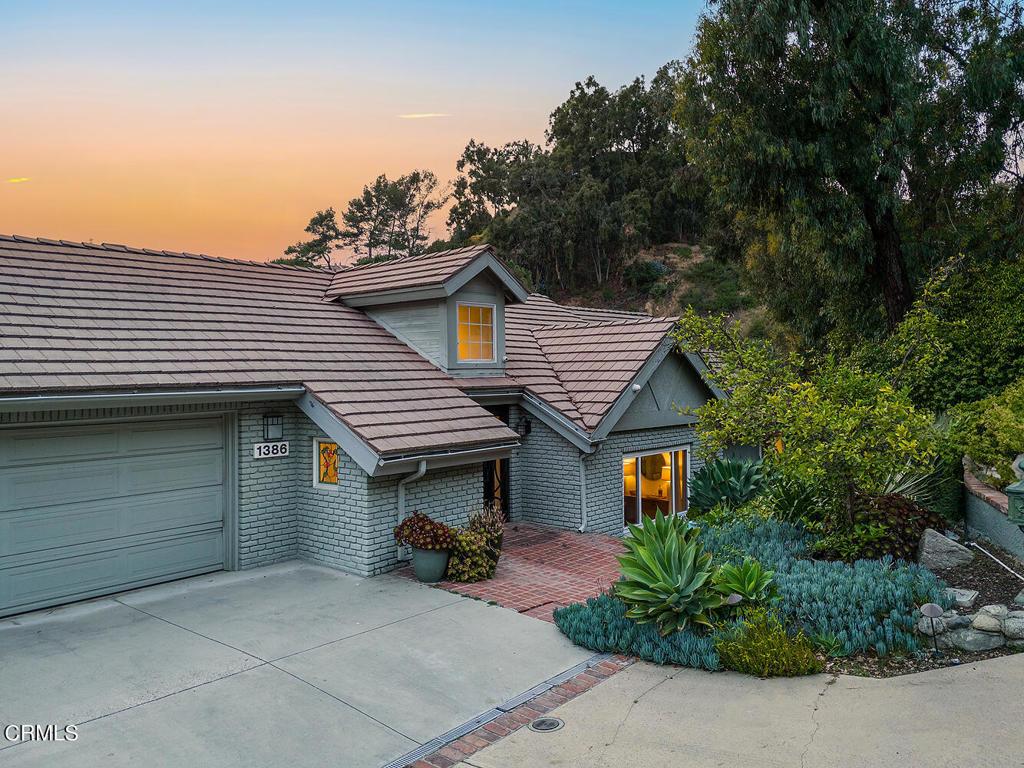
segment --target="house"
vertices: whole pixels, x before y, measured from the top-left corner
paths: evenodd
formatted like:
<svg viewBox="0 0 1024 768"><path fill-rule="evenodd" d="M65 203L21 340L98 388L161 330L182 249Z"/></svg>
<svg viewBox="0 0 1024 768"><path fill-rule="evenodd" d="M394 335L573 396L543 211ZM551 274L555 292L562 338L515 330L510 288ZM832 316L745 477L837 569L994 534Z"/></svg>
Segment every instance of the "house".
<svg viewBox="0 0 1024 768"><path fill-rule="evenodd" d="M486 245L336 271L298 268L125 247L3 236L0 240L0 616L220 569L243 569L297 557L367 576L387 571L399 562L391 530L402 516L416 509L454 525L488 500L501 504L510 519L615 534L640 515L685 510L688 479L697 466L692 418L680 416L674 405L698 405L717 394L704 380L701 357L675 351L668 335L673 319L561 305L526 291Z"/></svg>

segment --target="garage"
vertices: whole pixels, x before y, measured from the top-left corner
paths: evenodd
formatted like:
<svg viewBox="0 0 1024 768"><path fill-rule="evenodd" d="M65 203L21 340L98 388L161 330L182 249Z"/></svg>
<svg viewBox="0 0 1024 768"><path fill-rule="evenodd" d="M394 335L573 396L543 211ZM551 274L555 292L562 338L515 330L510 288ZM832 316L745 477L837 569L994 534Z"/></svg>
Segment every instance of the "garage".
<svg viewBox="0 0 1024 768"><path fill-rule="evenodd" d="M214 418L116 422L0 429L0 616L7 615L225 568L225 521L231 489L226 480L229 451L224 418Z"/></svg>

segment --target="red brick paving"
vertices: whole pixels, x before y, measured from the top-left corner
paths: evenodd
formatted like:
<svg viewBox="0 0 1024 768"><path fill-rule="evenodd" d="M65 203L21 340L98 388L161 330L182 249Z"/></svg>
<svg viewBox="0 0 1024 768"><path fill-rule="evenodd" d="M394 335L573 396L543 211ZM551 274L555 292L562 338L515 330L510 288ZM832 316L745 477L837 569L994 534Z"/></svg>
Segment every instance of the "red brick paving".
<svg viewBox="0 0 1024 768"><path fill-rule="evenodd" d="M405 768L449 768L550 711L581 694L633 663L634 659L616 655L596 665L565 682L487 723Z"/></svg>
<svg viewBox="0 0 1024 768"><path fill-rule="evenodd" d="M587 599L608 590L618 577L617 555L625 551L619 538L598 534L586 534L521 523L511 523L506 526L502 552L494 579L470 584L440 582L437 587L498 604L536 618L551 622L554 608ZM415 578L410 567L397 572L406 578Z"/></svg>

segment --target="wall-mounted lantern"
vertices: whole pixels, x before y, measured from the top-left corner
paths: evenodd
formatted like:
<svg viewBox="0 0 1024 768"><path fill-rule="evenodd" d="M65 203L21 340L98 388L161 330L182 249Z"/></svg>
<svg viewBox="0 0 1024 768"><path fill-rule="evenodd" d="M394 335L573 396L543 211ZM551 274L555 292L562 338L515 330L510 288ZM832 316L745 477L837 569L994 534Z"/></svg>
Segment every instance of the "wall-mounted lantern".
<svg viewBox="0 0 1024 768"><path fill-rule="evenodd" d="M284 437L284 420L282 415L272 413L263 415L263 436L265 441L281 441Z"/></svg>
<svg viewBox="0 0 1024 768"><path fill-rule="evenodd" d="M524 418L517 423L516 431L519 436L524 439L532 432L532 421L528 418Z"/></svg>

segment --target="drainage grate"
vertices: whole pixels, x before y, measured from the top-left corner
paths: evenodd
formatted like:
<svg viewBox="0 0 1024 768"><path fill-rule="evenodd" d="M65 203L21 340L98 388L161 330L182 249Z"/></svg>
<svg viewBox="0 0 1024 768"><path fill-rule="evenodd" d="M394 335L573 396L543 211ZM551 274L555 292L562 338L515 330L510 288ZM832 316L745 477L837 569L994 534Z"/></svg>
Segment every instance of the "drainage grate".
<svg viewBox="0 0 1024 768"><path fill-rule="evenodd" d="M542 733L555 731L561 729L564 725L564 721L555 717L542 717L534 720L528 724L528 728L533 731Z"/></svg>

